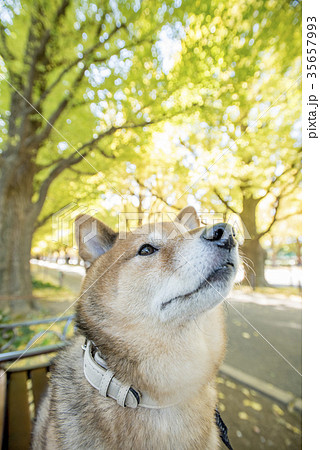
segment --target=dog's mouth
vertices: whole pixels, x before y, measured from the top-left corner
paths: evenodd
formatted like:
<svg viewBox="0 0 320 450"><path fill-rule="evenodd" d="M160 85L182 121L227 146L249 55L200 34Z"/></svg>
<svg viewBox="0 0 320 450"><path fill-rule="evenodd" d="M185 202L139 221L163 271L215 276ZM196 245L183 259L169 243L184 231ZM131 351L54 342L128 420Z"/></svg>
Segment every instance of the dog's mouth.
<svg viewBox="0 0 320 450"><path fill-rule="evenodd" d="M214 287L212 284L213 282L217 281L217 277L222 273L227 273L234 272L236 266L232 262L228 261L227 262L215 269L211 273L207 278L203 280L197 288L190 292L173 298L161 304L160 310L164 310L167 306L176 301L185 300L202 290L204 288L209 286Z"/></svg>

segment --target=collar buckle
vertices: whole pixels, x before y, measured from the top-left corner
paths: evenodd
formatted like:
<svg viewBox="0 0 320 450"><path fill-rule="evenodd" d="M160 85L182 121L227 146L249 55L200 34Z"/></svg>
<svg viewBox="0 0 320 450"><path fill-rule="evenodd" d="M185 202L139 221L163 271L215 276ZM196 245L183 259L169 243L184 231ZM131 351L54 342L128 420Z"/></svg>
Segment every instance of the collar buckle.
<svg viewBox="0 0 320 450"><path fill-rule="evenodd" d="M119 406L133 408L142 407L150 409L161 409L175 406L176 403L164 405L160 405L151 399L147 394L143 394L129 385L124 385L107 366L107 362L99 355L99 350L92 341L86 339L85 343L82 345L83 355L83 368L85 377L90 384L104 397L115 399Z"/></svg>

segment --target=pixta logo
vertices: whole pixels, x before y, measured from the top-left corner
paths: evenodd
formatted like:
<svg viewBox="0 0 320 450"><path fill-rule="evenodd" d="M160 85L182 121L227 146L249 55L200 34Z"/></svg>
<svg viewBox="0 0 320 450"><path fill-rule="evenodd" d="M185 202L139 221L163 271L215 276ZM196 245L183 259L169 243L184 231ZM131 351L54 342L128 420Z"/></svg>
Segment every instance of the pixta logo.
<svg viewBox="0 0 320 450"><path fill-rule="evenodd" d="M161 227L162 223L169 222L174 226L172 231L168 237L166 234L166 239L175 239L179 234L185 239L192 239L195 235L181 230L181 228L177 224L179 223L183 225L188 229L189 228L188 223L191 218L192 220L192 213L183 215L182 221L178 219L178 212L161 212L163 211L150 214L147 212L121 212L118 216L118 223L119 239L126 239L127 233L130 233L142 235L149 235L157 222L157 233L161 239L162 228ZM210 212L199 212L198 216L200 220L200 227L204 227L209 228L219 223L227 223L231 225L235 231L239 243L243 244L244 240L251 239L249 232L239 216L235 214L231 214L227 218L222 213ZM139 227L144 224L143 230Z"/></svg>
<svg viewBox="0 0 320 450"><path fill-rule="evenodd" d="M76 248L74 228L75 218L81 214L87 214L91 216L97 214L98 210L79 205L76 203L72 202L67 205L55 213L52 217L52 241L60 243L67 246ZM97 231L97 223L94 221L92 225L92 228L84 238L86 243L96 235ZM84 216L83 221L84 222L87 220ZM82 223L80 221L78 225Z"/></svg>

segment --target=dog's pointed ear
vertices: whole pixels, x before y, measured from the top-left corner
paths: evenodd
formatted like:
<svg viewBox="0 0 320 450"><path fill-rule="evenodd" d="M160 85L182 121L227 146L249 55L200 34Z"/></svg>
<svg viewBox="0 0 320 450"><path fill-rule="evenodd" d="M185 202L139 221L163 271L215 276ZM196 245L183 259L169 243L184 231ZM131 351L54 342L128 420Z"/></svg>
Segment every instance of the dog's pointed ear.
<svg viewBox="0 0 320 450"><path fill-rule="evenodd" d="M192 206L188 206L181 210L176 219L176 221L181 223L182 224L187 228L191 229L198 228L200 225L200 220L198 215L194 207Z"/></svg>
<svg viewBox="0 0 320 450"><path fill-rule="evenodd" d="M117 238L117 234L113 230L97 219L91 216L85 214L83 215L79 215L75 220L75 235L80 257L84 260L87 266L95 261L100 256L111 248Z"/></svg>

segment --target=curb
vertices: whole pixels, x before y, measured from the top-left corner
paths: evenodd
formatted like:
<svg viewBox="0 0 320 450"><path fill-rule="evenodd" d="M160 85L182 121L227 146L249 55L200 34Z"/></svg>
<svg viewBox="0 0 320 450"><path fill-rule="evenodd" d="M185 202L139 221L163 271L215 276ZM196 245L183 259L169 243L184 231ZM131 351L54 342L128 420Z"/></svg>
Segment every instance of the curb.
<svg viewBox="0 0 320 450"><path fill-rule="evenodd" d="M296 398L291 392L285 391L269 383L255 377L247 374L238 369L236 369L228 365L224 364L220 368L220 373L232 379L237 382L255 390L260 393L286 406L295 410L300 413L302 412L302 401L300 398Z"/></svg>

